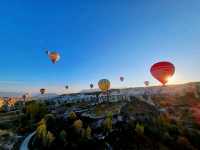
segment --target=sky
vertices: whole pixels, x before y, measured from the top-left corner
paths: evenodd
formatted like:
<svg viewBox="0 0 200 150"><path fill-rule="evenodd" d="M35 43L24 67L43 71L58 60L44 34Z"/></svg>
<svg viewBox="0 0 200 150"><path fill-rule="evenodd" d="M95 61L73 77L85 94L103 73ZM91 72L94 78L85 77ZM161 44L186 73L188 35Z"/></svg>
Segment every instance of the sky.
<svg viewBox="0 0 200 150"><path fill-rule="evenodd" d="M182 83L194 81L200 81L200 0L88 0L29 0L9 0L0 2L0 70L0 91L29 92L38 92L40 88L47 88L49 92L55 92L60 93L77 91L89 88L89 84L93 83L97 89L98 80L102 78L106 78L110 80L113 88L118 87L130 87L143 86L143 82L146 80L150 81L151 85L159 85L159 82L152 77L149 70L152 64L161 61L170 61L176 66L176 72L169 84ZM60 60L56 65L52 64L45 53L45 49L59 52L61 56ZM122 84L119 80L119 76L124 76L125 80ZM64 88L68 84L70 88L67 92Z"/></svg>

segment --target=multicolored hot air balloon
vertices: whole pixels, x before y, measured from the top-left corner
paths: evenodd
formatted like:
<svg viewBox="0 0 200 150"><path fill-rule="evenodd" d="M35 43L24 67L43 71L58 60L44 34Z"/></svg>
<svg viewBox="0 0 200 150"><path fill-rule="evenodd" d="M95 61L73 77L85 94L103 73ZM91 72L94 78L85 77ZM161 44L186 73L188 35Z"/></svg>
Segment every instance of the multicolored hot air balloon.
<svg viewBox="0 0 200 150"><path fill-rule="evenodd" d="M149 81L144 81L145 86L149 86Z"/></svg>
<svg viewBox="0 0 200 150"><path fill-rule="evenodd" d="M46 89L42 88L40 90L41 95L42 93L43 95L46 91Z"/></svg>
<svg viewBox="0 0 200 150"><path fill-rule="evenodd" d="M155 63L151 68L150 71L153 77L159 81L164 85L168 82L169 78L173 76L175 72L175 66L171 63L166 61L162 61L162 62Z"/></svg>
<svg viewBox="0 0 200 150"><path fill-rule="evenodd" d="M121 76L120 79L121 83L122 82L124 81L124 77Z"/></svg>
<svg viewBox="0 0 200 150"><path fill-rule="evenodd" d="M59 62L60 57L59 53L54 51L55 52L48 52L48 56L49 58L52 62L54 65L58 60Z"/></svg>
<svg viewBox="0 0 200 150"><path fill-rule="evenodd" d="M91 89L95 86L91 83L90 86Z"/></svg>
<svg viewBox="0 0 200 150"><path fill-rule="evenodd" d="M108 91L110 89L110 85L111 85L109 80L107 79L101 79L100 81L99 79L98 85L100 89L104 92Z"/></svg>

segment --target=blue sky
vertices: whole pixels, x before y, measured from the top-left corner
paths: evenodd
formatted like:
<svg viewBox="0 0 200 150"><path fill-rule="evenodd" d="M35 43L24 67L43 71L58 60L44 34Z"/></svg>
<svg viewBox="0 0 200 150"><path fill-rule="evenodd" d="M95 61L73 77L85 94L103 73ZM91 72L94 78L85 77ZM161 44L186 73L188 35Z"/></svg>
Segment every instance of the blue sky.
<svg viewBox="0 0 200 150"><path fill-rule="evenodd" d="M149 70L152 64L161 60L165 60L173 62L176 67L176 73L173 80L169 83L179 83L200 80L200 13L200 1L198 0L131 0L89 0L83 1L79 0L60 0L56 1L50 0L9 0L0 2L0 49L1 55L0 66L1 70L0 77L0 91L23 91L36 92L41 87L48 88L50 92L65 92L64 87L67 83L70 87L71 91L75 91L88 88L90 83L96 84L100 78L107 78L111 80L113 88L114 87L143 86L144 80L148 80L153 84L160 84L150 76ZM44 51L45 48L58 51L61 55L60 61L54 65L49 61ZM125 76L125 81L123 84L119 82L119 76Z"/></svg>

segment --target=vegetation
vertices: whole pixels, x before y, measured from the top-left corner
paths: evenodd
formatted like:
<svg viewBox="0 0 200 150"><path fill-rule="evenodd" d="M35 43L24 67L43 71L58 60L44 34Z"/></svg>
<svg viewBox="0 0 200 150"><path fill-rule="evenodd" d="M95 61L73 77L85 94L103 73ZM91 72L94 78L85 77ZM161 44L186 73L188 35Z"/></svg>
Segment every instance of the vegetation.
<svg viewBox="0 0 200 150"><path fill-rule="evenodd" d="M58 113L52 113L48 111L51 105L46 103L33 101L27 102L21 113L15 113L15 117L11 115L14 119L17 124L18 133L22 135L29 133L36 130L36 136L34 136L29 144L30 150L41 150L45 149L50 150L57 149L61 150L68 149L74 150L81 149L93 149L97 150L108 149L111 147L115 150L121 149L126 150L134 149L141 150L173 150L177 149L192 150L196 150L200 149L200 125L198 122L198 111L195 109L200 108L199 105L200 100L193 95L187 94L183 96L158 96L150 97L156 101L156 106L151 105L146 102L140 100L136 97L132 97L134 100L130 102L124 101L125 102L106 103L98 104L90 107L84 103L77 103L73 105L72 104L62 107L66 109L67 115L61 115ZM92 117L84 115L75 109L80 110L80 108L86 109L88 107L87 113L91 114L95 113L96 116L102 116L100 117ZM167 111L158 111L161 109L165 109ZM5 118L0 114L3 119Z"/></svg>
<svg viewBox="0 0 200 150"><path fill-rule="evenodd" d="M200 137L200 133L197 126L192 126L192 128L188 128L184 123L179 120L175 120L171 118L170 114L166 113L159 114L154 107L146 103L140 101L135 100L135 102L129 102L121 108L121 112L119 115L124 119L117 121L112 111L108 112L107 113L100 127L96 127L86 118L76 114L75 112L70 112L67 119L57 118L52 115L47 115L38 123L37 132L37 136L33 138L33 142L38 144L29 145L31 149L73 149L105 149L111 147L114 149L120 149L127 150L131 149L146 150L146 149L151 150L159 149L157 150L173 150L177 149L195 150L200 149L200 145L199 143Z"/></svg>

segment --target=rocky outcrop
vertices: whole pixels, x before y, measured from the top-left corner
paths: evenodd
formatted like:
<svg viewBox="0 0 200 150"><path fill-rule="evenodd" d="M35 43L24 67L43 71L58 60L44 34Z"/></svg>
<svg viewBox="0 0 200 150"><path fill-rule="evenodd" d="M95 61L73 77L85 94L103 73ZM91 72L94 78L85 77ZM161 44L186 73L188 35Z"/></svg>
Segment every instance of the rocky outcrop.
<svg viewBox="0 0 200 150"><path fill-rule="evenodd" d="M144 122L142 121L148 121L152 119L153 117L157 117L160 114L158 109L154 106L147 103L138 99L134 99L133 101L129 102L124 106L121 108L121 112L120 114L125 118L128 120L136 120Z"/></svg>

